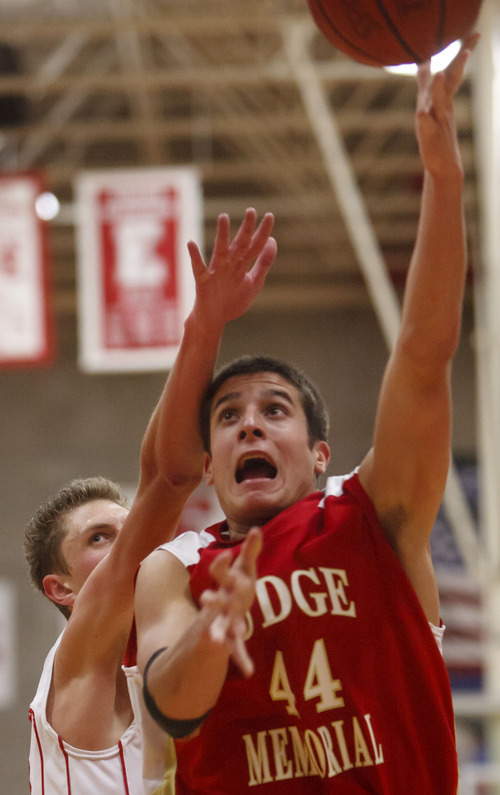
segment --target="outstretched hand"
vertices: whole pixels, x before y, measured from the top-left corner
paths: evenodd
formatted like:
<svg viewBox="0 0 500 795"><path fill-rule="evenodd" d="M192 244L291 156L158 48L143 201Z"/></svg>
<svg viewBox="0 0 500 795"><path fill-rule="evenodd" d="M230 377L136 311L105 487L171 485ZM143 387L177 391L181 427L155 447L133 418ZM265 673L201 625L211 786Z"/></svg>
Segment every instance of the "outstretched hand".
<svg viewBox="0 0 500 795"><path fill-rule="evenodd" d="M422 163L427 170L435 174L463 174L457 134L453 111L453 99L459 88L463 78L466 63L479 38L479 32L473 32L464 39L460 51L449 65L443 70L432 76L429 60L419 66L417 81L418 91L416 113L416 132Z"/></svg>
<svg viewBox="0 0 500 795"><path fill-rule="evenodd" d="M233 660L245 676L251 676L254 670L254 664L248 654L244 640L247 629L246 615L251 606L255 596L255 584L257 575L256 562L262 546L262 535L260 529L252 528L243 542L238 557L232 562L231 550L226 550L219 554L211 564L210 572L219 587L215 590L204 590L200 600L205 613L212 641L219 644L225 644Z"/></svg>
<svg viewBox="0 0 500 795"><path fill-rule="evenodd" d="M221 214L218 218L216 236L210 262L206 265L196 243L191 241L187 244L196 285L196 296L195 311L204 323L216 323L222 326L228 321L241 316L249 307L263 286L268 272L275 259L277 251L276 241L270 236L274 222L274 216L270 213L266 213L258 226L256 209L249 208L234 237L230 239L230 220L228 214Z"/></svg>

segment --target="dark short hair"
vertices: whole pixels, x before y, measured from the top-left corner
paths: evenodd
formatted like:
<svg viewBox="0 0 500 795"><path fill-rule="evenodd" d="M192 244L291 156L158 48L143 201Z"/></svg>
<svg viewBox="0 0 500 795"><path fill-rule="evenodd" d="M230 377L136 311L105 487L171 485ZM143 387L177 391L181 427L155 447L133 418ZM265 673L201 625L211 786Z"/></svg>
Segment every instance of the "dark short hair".
<svg viewBox="0 0 500 795"><path fill-rule="evenodd" d="M231 362L220 369L206 390L201 403L200 414L200 425L203 444L206 452L210 454L210 416L215 395L222 385L229 379L235 376L268 372L276 373L293 385L298 391L307 422L309 441L311 446L317 441L327 441L329 432L329 418L325 404L318 390L307 376L299 369L283 360L263 355L245 355Z"/></svg>
<svg viewBox="0 0 500 795"><path fill-rule="evenodd" d="M34 514L26 526L24 540L24 550L29 572L30 581L35 588L44 594L43 578L50 573L69 574L68 565L61 551L61 544L68 530L64 521L72 510L86 503L100 499L109 500L125 507L127 503L117 484L103 477L93 477L84 479L75 479L65 486L52 498L43 503ZM56 604L59 610L68 618L71 611L65 606Z"/></svg>

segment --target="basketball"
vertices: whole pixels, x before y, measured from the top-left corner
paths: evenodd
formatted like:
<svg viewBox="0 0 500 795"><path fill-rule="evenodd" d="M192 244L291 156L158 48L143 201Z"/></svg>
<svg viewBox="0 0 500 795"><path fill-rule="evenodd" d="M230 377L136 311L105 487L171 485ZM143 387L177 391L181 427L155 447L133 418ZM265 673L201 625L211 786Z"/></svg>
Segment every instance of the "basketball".
<svg viewBox="0 0 500 795"><path fill-rule="evenodd" d="M476 22L482 0L307 0L315 23L329 42L342 52L358 62L378 67L423 62L469 32Z"/></svg>

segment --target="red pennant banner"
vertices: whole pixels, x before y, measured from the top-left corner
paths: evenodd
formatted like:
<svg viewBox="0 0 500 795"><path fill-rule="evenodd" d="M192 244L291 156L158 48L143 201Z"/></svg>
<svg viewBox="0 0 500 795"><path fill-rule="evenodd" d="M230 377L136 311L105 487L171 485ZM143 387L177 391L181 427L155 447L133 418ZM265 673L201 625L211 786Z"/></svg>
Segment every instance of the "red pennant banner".
<svg viewBox="0 0 500 795"><path fill-rule="evenodd" d="M35 210L36 200L43 190L41 178L36 175L0 175L0 367L24 366L45 363L51 359L53 351L52 317L49 305L47 282L47 261L44 223L38 217Z"/></svg>

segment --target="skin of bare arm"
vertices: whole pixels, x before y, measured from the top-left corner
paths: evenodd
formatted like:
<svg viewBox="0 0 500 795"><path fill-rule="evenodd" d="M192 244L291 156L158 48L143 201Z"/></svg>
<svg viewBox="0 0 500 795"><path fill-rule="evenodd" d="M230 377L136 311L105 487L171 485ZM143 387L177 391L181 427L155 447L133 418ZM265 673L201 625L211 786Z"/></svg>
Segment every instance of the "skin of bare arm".
<svg viewBox="0 0 500 795"><path fill-rule="evenodd" d="M201 717L215 704L225 679L230 656L247 677L253 673L253 664L246 651L243 638L246 630L245 616L255 597L256 565L262 542L261 531L253 527L244 540L234 561L229 550L220 553L211 565L211 574L218 587L204 592L201 598L201 610L194 604L189 591L189 575L184 565L167 552L159 551L152 554L142 565L137 579L136 616L139 642L138 665L142 671L157 648L168 647L152 663L148 672L148 688L161 712L173 719L188 719Z"/></svg>
<svg viewBox="0 0 500 795"><path fill-rule="evenodd" d="M430 553L429 538L444 491L450 459L452 409L450 390L451 362L458 346L466 269L466 250L462 198L463 172L453 113L453 98L460 85L467 60L478 39L473 33L464 43L460 52L446 70L431 77L429 62L419 67L416 130L424 177L418 233L406 285L399 336L385 372L377 410L373 447L359 469L360 479L373 502L390 541L412 582L429 620L437 624L439 620L439 603Z"/></svg>
<svg viewBox="0 0 500 795"><path fill-rule="evenodd" d="M56 656L49 706L50 720L55 730L74 746L91 750L109 747L117 741L131 718L129 703L120 669L134 610L134 580L139 562L174 533L187 498L201 480L204 454L198 431L198 408L201 395L212 375L225 323L246 311L260 291L276 255L276 244L271 235L274 218L268 212L257 226L256 211L250 208L233 238L230 234L230 219L225 213L219 217L211 261L206 266L195 242L188 243L196 285L196 300L186 323L180 350L161 397L148 425L141 448L141 474L137 495L120 532L108 552L96 566L80 590L76 592L61 574L58 583L58 599L73 610Z"/></svg>

